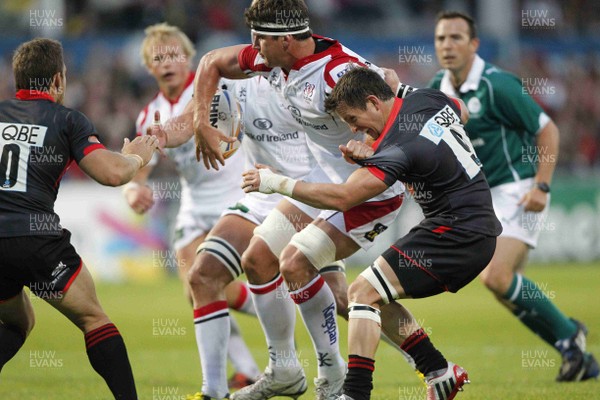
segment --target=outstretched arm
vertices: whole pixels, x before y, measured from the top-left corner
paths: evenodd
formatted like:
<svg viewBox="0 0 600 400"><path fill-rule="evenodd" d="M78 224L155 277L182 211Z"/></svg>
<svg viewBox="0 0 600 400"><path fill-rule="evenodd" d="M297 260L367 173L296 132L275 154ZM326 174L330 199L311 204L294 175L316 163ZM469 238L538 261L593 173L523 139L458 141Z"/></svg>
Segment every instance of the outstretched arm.
<svg viewBox="0 0 600 400"><path fill-rule="evenodd" d="M210 107L212 99L218 87L219 78L241 79L248 78L239 66L238 55L247 45L237 45L213 50L204 55L200 61L196 74L194 84L193 113L193 128L196 144L196 155L199 162L201 152L206 169L219 169L217 161L224 166L224 159L220 151L220 141L235 141L235 138L229 138L215 128L210 125L209 120Z"/></svg>
<svg viewBox="0 0 600 400"><path fill-rule="evenodd" d="M244 172L242 188L246 192L259 191L266 194L275 193L280 193L316 208L345 211L370 199L385 191L388 187L385 183L373 175L365 168L361 168L352 173L346 182L341 184L311 183L295 180L291 178L276 174L267 169L252 170Z"/></svg>

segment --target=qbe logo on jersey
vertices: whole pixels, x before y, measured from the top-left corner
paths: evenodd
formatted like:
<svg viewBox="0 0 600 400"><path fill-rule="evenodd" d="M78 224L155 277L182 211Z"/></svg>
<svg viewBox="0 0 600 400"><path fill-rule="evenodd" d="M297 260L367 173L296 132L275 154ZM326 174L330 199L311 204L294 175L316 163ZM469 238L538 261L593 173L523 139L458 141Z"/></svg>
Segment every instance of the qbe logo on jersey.
<svg viewBox="0 0 600 400"><path fill-rule="evenodd" d="M26 192L28 161L32 147L42 147L47 130L46 126L12 123L0 123L0 190L6 190L22 192Z"/></svg>

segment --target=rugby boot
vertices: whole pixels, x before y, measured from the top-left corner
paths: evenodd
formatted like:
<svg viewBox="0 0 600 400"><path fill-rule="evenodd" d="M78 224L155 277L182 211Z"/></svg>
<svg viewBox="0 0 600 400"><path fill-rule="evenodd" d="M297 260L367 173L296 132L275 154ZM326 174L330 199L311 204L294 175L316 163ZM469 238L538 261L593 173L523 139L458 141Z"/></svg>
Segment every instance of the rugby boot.
<svg viewBox="0 0 600 400"><path fill-rule="evenodd" d="M561 354L562 358L562 363L555 381L562 382L573 382L585 380L598 377L598 365L596 360L591 353L586 352L586 338L588 331L586 326L578 320L571 319L577 326L577 331L570 338L557 341L554 346Z"/></svg>
<svg viewBox="0 0 600 400"><path fill-rule="evenodd" d="M271 398L277 396L284 396L296 399L307 391L307 382L303 370L299 369L293 379L286 381L279 381L270 367L267 367L263 373L254 384L247 386L232 394L231 400L262 400Z"/></svg>
<svg viewBox="0 0 600 400"><path fill-rule="evenodd" d="M470 383L467 372L461 367L451 362L448 362L448 366L444 373L436 374L438 371L430 373L426 376L427 392L426 400L449 400L454 399L456 395L459 391L463 391L463 385Z"/></svg>
<svg viewBox="0 0 600 400"><path fill-rule="evenodd" d="M314 378L315 392L315 400L336 400L342 396L342 390L345 377L345 374L338 379L334 381L330 382L325 378Z"/></svg>

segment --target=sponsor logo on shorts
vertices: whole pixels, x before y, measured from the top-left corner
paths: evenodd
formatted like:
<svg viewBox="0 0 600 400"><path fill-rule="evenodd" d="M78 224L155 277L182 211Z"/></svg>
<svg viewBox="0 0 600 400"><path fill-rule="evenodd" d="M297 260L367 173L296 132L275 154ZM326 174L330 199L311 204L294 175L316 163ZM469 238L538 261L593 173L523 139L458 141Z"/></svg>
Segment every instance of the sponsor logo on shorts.
<svg viewBox="0 0 600 400"><path fill-rule="evenodd" d="M364 238L371 242L373 242L376 237L381 233L385 231L388 227L380 223L377 223L373 229L374 230L368 231L370 232L365 233Z"/></svg>

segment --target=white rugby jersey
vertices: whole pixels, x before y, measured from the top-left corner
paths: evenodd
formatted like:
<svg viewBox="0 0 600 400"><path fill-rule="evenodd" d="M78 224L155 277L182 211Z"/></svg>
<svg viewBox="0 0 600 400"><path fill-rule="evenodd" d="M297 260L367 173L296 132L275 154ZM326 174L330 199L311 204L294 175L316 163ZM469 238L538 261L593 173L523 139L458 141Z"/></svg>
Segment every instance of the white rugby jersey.
<svg viewBox="0 0 600 400"><path fill-rule="evenodd" d="M307 175L315 164L314 159L308 149L305 134L301 125L291 118L285 106L283 101L274 101L273 93L268 80L261 76L248 79L236 80L221 79L221 87L233 93L240 103L243 113L243 128L244 135L241 148L244 154L246 169L253 169L255 163L261 163L274 168L284 175L297 179Z"/></svg>
<svg viewBox="0 0 600 400"><path fill-rule="evenodd" d="M181 190L181 200L180 213L189 208L201 209L203 214L212 214L219 213L228 205L233 203L244 194L240 187L242 179L240 174L243 172L244 160L241 149L227 159L226 165L217 171L213 169L207 170L202 162L196 161L194 137L179 147L164 149L165 153L174 161L180 178ZM189 76L185 89L177 100L171 101L159 92L155 97L142 111L139 115L136 122L136 131L138 135L145 134L147 129L153 122L155 110L159 110L162 123L181 114L190 100L192 99L194 73Z"/></svg>
<svg viewBox="0 0 600 400"><path fill-rule="evenodd" d="M239 67L249 76L262 75L267 79L270 85L283 101L290 115L302 126L306 133L308 146L316 161L334 183L343 183L359 165L346 163L339 149L339 145L345 144L351 139L363 139L360 135L353 134L347 124L336 116L325 111L324 102L341 76L354 64L365 66L378 72L383 76L383 71L333 39L313 35L317 47L316 53L297 61L287 75L280 67L272 68L267 67L259 53L250 45L243 49L238 56ZM388 198L403 191L402 185L397 185L373 199Z"/></svg>

